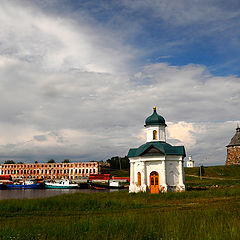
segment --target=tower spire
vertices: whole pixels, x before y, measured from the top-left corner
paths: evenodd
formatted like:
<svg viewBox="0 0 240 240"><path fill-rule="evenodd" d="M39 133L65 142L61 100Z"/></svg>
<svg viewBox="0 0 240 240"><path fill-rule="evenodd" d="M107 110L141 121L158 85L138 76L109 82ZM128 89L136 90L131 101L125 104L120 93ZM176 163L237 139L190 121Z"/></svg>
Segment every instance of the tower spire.
<svg viewBox="0 0 240 240"><path fill-rule="evenodd" d="M240 132L240 128L238 122L237 125L236 131L239 132Z"/></svg>

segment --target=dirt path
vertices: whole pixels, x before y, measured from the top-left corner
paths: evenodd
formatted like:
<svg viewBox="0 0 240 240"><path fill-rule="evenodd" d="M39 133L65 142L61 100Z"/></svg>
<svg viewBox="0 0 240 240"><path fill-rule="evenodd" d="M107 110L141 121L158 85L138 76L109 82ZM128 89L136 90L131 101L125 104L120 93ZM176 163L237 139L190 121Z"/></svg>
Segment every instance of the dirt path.
<svg viewBox="0 0 240 240"><path fill-rule="evenodd" d="M240 180L240 179L231 178L227 178L213 177L208 177L202 176L201 178L203 178L204 179L208 179L223 180ZM200 178L200 177L198 175L185 174L185 176L190 176L198 178Z"/></svg>

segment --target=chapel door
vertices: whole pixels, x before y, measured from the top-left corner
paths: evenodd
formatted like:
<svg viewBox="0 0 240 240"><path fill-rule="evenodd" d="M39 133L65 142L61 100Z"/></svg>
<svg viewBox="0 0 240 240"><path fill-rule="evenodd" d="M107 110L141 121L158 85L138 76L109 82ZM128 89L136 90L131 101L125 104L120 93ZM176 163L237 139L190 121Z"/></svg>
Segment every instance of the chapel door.
<svg viewBox="0 0 240 240"><path fill-rule="evenodd" d="M150 193L155 194L159 193L159 177L158 173L154 171L155 172L151 172L150 177Z"/></svg>

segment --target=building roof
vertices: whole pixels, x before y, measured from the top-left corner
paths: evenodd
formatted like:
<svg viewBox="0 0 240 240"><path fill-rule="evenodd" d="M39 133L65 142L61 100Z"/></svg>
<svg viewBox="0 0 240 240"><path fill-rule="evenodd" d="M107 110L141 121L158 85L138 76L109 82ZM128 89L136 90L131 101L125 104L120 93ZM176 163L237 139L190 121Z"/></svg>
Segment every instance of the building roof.
<svg viewBox="0 0 240 240"><path fill-rule="evenodd" d="M144 144L137 148L131 148L128 153L128 157L137 157L143 155L150 149L153 148L158 149L162 154L167 155L180 155L185 157L186 155L184 146L173 146L165 142L159 141L155 141L153 142L148 142Z"/></svg>
<svg viewBox="0 0 240 240"><path fill-rule="evenodd" d="M145 122L145 126L152 125L162 125L167 126L165 122L165 119L160 115L156 112L156 107L154 107L153 110L153 114L150 116L146 118Z"/></svg>
<svg viewBox="0 0 240 240"><path fill-rule="evenodd" d="M240 146L240 130L239 126L237 126L235 135L233 137L230 142L227 146L227 147L232 146Z"/></svg>

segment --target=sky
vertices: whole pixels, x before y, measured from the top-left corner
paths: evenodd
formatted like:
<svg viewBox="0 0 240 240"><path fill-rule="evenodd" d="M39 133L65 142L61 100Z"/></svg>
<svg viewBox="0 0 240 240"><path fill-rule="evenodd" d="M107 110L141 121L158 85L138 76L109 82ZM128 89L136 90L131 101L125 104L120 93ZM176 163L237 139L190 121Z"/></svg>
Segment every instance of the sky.
<svg viewBox="0 0 240 240"><path fill-rule="evenodd" d="M135 148L146 142L144 124L145 118L152 114L152 108L156 105L158 113L165 118L167 125L167 142L174 145L185 145L187 156L191 155L196 164L213 165L224 165L226 158L226 146L234 135L236 126L240 121L239 111L240 97L240 70L239 66L240 56L240 2L236 0L221 1L189 0L142 0L96 1L78 0L26 1L2 0L0 11L0 134L0 162L10 159L26 162L45 162L52 158L59 162L66 158L75 161L93 161L106 160L114 156L125 156L130 148Z"/></svg>

